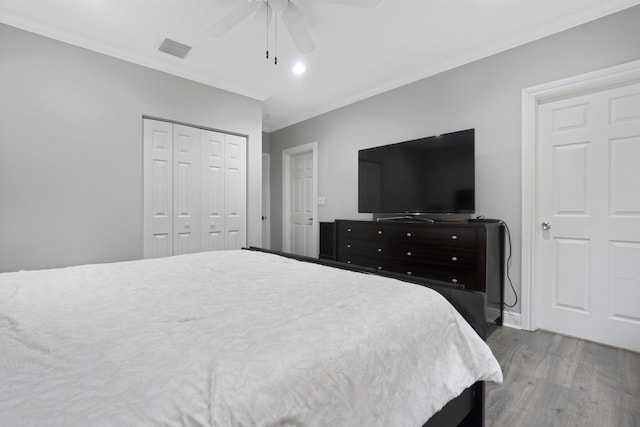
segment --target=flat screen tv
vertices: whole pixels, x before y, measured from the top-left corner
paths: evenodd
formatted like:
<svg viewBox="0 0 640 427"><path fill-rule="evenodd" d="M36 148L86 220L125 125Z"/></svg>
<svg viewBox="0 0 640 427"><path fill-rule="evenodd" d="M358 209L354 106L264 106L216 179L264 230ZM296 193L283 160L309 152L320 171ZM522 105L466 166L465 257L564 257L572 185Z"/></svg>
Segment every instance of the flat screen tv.
<svg viewBox="0 0 640 427"><path fill-rule="evenodd" d="M392 214L425 214L475 213L475 162L474 151L475 135L474 128L456 132L360 150L358 154L358 212L363 213Z"/></svg>

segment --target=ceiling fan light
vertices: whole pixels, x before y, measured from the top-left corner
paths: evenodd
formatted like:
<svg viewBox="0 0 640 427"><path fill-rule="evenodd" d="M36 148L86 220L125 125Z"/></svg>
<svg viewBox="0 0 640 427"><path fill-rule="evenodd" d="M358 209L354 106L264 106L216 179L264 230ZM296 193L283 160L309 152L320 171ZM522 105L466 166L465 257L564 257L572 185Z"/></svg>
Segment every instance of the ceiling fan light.
<svg viewBox="0 0 640 427"><path fill-rule="evenodd" d="M292 68L292 72L296 75L301 75L305 73L306 71L306 66L301 62L297 62Z"/></svg>

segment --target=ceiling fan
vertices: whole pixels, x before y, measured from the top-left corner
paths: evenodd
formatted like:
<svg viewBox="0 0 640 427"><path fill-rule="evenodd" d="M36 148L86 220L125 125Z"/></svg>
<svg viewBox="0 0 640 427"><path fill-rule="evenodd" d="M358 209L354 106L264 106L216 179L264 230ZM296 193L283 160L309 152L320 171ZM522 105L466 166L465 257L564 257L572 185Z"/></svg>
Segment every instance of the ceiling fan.
<svg viewBox="0 0 640 427"><path fill-rule="evenodd" d="M304 21L304 15L298 5L307 0L238 0L238 4L231 11L224 15L212 26L208 29L207 33L212 36L219 37L227 33L240 22L254 13L256 20L266 23L268 29L273 13L279 15L297 50L301 53L308 53L314 50L315 46ZM367 8L375 8L382 0L321 0L328 3Z"/></svg>

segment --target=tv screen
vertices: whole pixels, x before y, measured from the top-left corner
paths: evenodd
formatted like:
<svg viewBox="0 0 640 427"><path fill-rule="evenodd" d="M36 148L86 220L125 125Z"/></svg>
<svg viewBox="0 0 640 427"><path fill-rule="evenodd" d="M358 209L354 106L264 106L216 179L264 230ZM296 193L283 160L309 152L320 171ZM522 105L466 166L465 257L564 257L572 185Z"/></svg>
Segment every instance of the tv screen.
<svg viewBox="0 0 640 427"><path fill-rule="evenodd" d="M475 213L475 185L474 128L461 131L366 149L359 150L358 161L358 212L363 213L402 214L437 213Z"/></svg>

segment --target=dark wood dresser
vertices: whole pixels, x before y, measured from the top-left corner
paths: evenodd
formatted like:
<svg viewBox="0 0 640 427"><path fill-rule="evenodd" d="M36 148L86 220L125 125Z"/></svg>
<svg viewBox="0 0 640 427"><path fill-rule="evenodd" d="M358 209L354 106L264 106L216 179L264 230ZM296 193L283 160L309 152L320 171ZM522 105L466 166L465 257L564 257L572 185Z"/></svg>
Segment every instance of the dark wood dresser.
<svg viewBox="0 0 640 427"><path fill-rule="evenodd" d="M337 261L385 271L438 280L462 285L467 289L481 292L485 294L487 322L502 324L503 283L504 279L504 226L497 222L439 222L435 223L415 222L337 220L335 224L336 242L335 247Z"/></svg>

